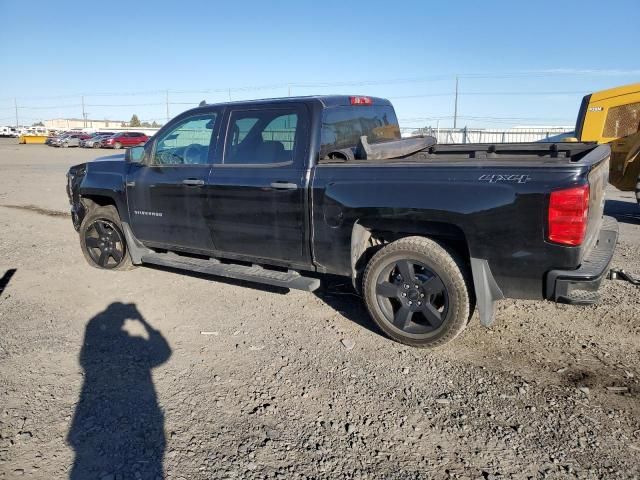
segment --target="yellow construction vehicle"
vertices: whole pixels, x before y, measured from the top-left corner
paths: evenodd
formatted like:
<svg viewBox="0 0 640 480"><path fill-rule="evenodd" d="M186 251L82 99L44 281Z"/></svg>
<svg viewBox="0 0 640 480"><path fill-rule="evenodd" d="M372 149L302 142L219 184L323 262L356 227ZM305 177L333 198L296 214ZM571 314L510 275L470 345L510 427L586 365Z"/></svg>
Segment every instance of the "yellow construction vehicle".
<svg viewBox="0 0 640 480"><path fill-rule="evenodd" d="M587 95L583 98L576 124L576 137L578 141L587 142L608 143L611 147L610 177L609 182L620 190L627 191L635 191L636 197L640 205L640 83L635 83L598 92Z"/></svg>

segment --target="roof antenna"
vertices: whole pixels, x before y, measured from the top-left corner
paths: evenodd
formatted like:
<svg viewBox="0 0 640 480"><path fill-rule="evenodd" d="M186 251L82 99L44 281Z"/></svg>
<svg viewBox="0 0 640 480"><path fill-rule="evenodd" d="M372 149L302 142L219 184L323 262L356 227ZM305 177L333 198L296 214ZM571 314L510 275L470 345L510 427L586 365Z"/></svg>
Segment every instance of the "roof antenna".
<svg viewBox="0 0 640 480"><path fill-rule="evenodd" d="M197 106L202 107L207 105L206 100L202 100L199 104L199 105Z"/></svg>

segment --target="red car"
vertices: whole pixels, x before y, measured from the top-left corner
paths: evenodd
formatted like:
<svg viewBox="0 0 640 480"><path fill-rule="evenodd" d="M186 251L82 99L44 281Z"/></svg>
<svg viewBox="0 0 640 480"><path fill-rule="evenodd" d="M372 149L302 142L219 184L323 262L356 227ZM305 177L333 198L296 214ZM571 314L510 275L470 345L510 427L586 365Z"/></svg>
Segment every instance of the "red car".
<svg viewBox="0 0 640 480"><path fill-rule="evenodd" d="M123 147L130 147L142 145L146 143L149 137L143 133L137 132L123 132L114 135L104 140L102 144L103 148L110 148L119 149Z"/></svg>

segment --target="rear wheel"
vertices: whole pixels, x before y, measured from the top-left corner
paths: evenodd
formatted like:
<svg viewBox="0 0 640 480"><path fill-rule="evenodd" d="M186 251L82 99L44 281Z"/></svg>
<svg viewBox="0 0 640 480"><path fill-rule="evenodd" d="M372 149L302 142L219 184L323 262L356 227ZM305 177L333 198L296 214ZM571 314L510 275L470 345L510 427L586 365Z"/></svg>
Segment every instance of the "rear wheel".
<svg viewBox="0 0 640 480"><path fill-rule="evenodd" d="M114 206L110 206L98 207L90 211L84 219L79 230L81 246L85 258L90 265L96 268L112 270L123 270L131 268L132 264L129 255L119 216Z"/></svg>
<svg viewBox="0 0 640 480"><path fill-rule="evenodd" d="M415 347L432 348L442 345L454 339L467 325L471 310L470 285L464 266L456 256L434 241L423 237L407 237L389 244L373 256L364 273L364 292L365 302L371 316L384 333L395 340Z"/></svg>
<svg viewBox="0 0 640 480"><path fill-rule="evenodd" d="M637 181L635 192L637 201L637 202L640 206L640 174Z"/></svg>
<svg viewBox="0 0 640 480"><path fill-rule="evenodd" d="M93 148L99 148L100 146L101 145L97 142L94 142L93 144Z"/></svg>

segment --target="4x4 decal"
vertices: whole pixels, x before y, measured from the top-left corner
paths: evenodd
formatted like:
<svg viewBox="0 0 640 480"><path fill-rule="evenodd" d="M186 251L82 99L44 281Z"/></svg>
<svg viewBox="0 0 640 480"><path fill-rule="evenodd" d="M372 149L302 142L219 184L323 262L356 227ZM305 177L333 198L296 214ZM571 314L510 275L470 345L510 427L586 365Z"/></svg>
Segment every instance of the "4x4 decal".
<svg viewBox="0 0 640 480"><path fill-rule="evenodd" d="M487 182L492 183L501 182L505 182L526 183L531 180L530 176L526 174L485 174L480 176L478 180Z"/></svg>

